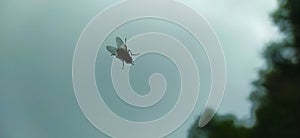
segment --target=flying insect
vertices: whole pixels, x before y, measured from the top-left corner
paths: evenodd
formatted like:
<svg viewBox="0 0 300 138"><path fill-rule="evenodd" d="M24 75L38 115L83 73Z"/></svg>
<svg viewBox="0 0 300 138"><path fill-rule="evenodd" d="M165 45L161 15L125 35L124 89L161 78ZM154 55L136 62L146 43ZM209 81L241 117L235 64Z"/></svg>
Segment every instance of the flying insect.
<svg viewBox="0 0 300 138"><path fill-rule="evenodd" d="M133 54L130 49L127 48L126 41L127 41L125 37L125 44L120 37L116 37L116 41L117 47L110 46L106 46L106 48L111 54L111 56L114 56L122 61L122 69L124 69L124 62L128 63L126 64L130 64L134 65L132 57L133 56L140 55L138 54Z"/></svg>

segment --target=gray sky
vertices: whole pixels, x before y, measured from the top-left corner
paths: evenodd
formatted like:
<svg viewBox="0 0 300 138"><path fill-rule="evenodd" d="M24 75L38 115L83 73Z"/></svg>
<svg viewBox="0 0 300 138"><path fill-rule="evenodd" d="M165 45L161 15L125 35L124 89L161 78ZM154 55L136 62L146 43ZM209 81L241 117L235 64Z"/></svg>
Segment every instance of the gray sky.
<svg viewBox="0 0 300 138"><path fill-rule="evenodd" d="M265 44L280 37L278 30L273 24L269 15L277 6L276 0L263 0L265 1L257 0L248 1L234 0L201 0L197 1L189 0L182 0L182 2L187 4L193 8L205 17L215 30L224 49L227 67L227 72L228 74L225 95L221 106L218 112L221 114L232 113L236 115L240 118L248 118L251 104L248 100L248 97L252 89L251 82L257 78L258 70L263 67L264 61L261 57L261 54L265 46Z"/></svg>
<svg viewBox="0 0 300 138"><path fill-rule="evenodd" d="M0 136L13 138L24 137L99 137L103 136L88 122L79 109L76 99L73 92L71 71L72 59L75 46L79 36L84 27L95 15L106 7L118 1L119 0L98 0L78 1L70 0L58 1L36 0L21 1L17 0L2 0L0 3L0 50L0 123ZM279 38L278 30L273 26L268 14L276 8L276 0L254 0L250 1L232 0L179 0L197 11L206 18L215 30L219 38L224 50L226 58L228 76L226 90L223 102L219 111L220 114L231 113L236 115L240 118L246 118L249 116L250 104L247 99L252 89L251 82L257 78L257 70L263 67L263 60L260 55L266 43L273 39ZM194 120L193 115L178 133L173 134L176 136L185 136L188 129Z"/></svg>

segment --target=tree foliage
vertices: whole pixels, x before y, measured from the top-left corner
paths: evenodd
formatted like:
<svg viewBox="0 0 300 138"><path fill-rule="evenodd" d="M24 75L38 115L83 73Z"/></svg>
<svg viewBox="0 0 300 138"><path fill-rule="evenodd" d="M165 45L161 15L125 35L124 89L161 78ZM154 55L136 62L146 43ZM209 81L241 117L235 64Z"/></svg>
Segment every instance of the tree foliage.
<svg viewBox="0 0 300 138"><path fill-rule="evenodd" d="M276 138L281 137L296 138L300 138L300 61L300 7L299 9L300 1L298 0L279 0L279 7L272 15L274 23L280 28L281 32L285 34L284 40L270 43L265 50L263 55L267 64L267 68L259 71L260 79L252 83L256 89L250 96L250 100L252 101L254 106L253 115L255 122L253 126L248 128L240 125L236 125L236 120L234 117L228 118L217 116L206 126L203 128L199 128L196 123L191 129L189 137L193 138L202 135L211 138Z"/></svg>

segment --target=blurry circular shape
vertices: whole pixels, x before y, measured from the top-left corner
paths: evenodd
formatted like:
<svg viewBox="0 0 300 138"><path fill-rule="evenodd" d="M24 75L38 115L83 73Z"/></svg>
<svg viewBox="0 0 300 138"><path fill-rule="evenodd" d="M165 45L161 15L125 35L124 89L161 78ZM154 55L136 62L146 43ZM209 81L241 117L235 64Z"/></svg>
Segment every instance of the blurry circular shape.
<svg viewBox="0 0 300 138"><path fill-rule="evenodd" d="M143 122L139 122L129 121L118 116L109 109L99 94L98 90L95 77L95 64L97 53L106 37L116 28L121 25L134 19L150 17L160 18L174 22L180 25L194 35L203 46L208 56L210 63L212 75L212 83L211 92L206 104L206 106L216 110L222 100L225 84L225 62L222 50L215 34L205 20L189 7L172 0L154 0L150 1L138 0L129 0L118 4L106 9L93 18L86 27L79 38L73 59L73 83L76 96L80 107L87 119L99 130L112 137L162 137L168 135L182 125L193 110L198 98L200 82L198 76L198 71L193 58L188 50L177 40L167 35L159 33L150 33L139 36L132 40L132 46L136 42L141 43L151 39L152 44L157 42L152 40L153 38L161 40L169 45L177 46L179 48L173 51L165 50L164 47L157 47L149 46L137 47L137 51L144 50L143 52L155 52L166 56L172 60L176 65L180 73L181 79L181 92L178 100L171 111L165 115L155 120ZM150 92L148 96L140 96L133 93L128 97L119 93L125 102L129 102L129 104L141 107L145 107L153 105L159 101L164 93L166 85L164 78L161 74L154 74L149 81L150 85L156 91ZM119 73L115 66L118 63L113 62L112 71L112 77L115 90L122 84L115 78L114 74ZM132 90L126 79L124 88L132 92ZM205 124L212 118L207 118L200 124ZM124 75L127 80L128 69ZM182 54L186 54L183 59ZM145 102L141 101L145 98Z"/></svg>

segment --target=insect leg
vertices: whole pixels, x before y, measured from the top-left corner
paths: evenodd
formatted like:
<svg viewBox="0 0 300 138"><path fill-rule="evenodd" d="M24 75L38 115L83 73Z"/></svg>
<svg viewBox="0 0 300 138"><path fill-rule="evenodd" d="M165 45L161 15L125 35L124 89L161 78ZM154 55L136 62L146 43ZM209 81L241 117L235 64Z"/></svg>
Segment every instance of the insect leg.
<svg viewBox="0 0 300 138"><path fill-rule="evenodd" d="M139 53L135 54L132 53L131 50L128 50L128 51L132 56L139 55Z"/></svg>
<svg viewBox="0 0 300 138"><path fill-rule="evenodd" d="M124 68L124 60L122 60L122 71Z"/></svg>

